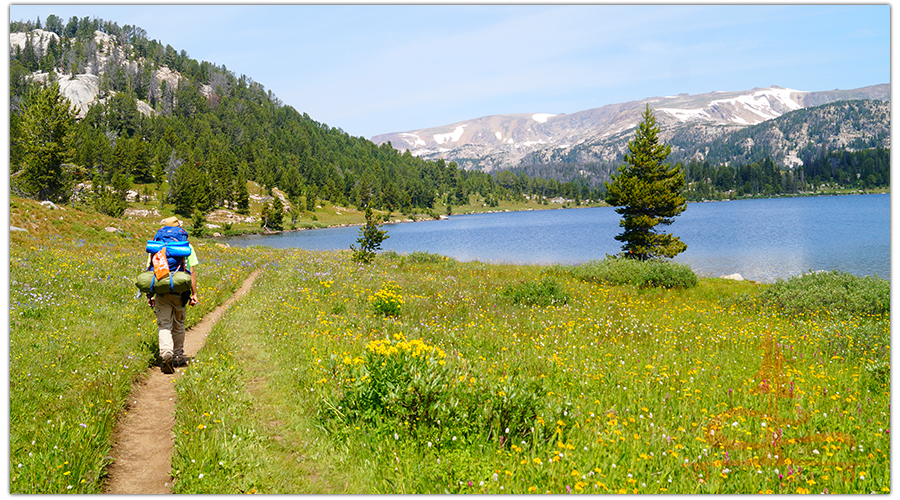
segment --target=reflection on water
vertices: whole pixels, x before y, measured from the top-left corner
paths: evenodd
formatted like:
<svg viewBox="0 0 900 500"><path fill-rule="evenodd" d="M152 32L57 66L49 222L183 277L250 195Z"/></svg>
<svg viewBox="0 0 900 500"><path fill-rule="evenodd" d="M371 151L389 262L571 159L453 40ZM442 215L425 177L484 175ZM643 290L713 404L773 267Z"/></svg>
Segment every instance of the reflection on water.
<svg viewBox="0 0 900 500"><path fill-rule="evenodd" d="M746 200L731 202L691 204L688 209L672 226L672 231L688 244L688 250L677 257L677 261L689 264L697 272L711 276L739 273L748 279L770 282L811 271L835 269L859 275L874 275L890 279L890 199L888 195L865 195L757 200Z"/></svg>
<svg viewBox="0 0 900 500"><path fill-rule="evenodd" d="M668 230L681 238L689 249L675 258L703 276L719 276L739 273L746 279L769 282L816 270L839 270L859 275L874 275L890 279L890 195L863 195L759 200L691 204ZM618 253L621 246L613 237L620 232L619 217L611 207L584 209L535 211L453 216L448 220L385 225L390 237L383 243L383 249L404 253L419 251L442 254L464 261L502 262L516 264L576 264ZM295 247L316 250L349 249L359 235L359 226L283 233L278 235L229 238L228 242L235 245L266 245L283 248Z"/></svg>

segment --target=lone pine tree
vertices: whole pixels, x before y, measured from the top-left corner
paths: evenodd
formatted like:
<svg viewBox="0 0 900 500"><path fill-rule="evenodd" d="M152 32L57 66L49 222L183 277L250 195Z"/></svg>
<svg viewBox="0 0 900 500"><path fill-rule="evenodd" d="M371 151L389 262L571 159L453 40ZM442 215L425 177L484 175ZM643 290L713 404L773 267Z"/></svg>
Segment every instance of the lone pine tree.
<svg viewBox="0 0 900 500"><path fill-rule="evenodd" d="M381 223L377 219L370 207L366 207L365 213L366 223L359 231L360 237L356 240L359 246L350 245L350 249L354 252L354 261L367 264L373 261L377 251L381 249L382 242L389 237L386 230L380 229Z"/></svg>
<svg viewBox="0 0 900 500"><path fill-rule="evenodd" d="M617 173L610 182L605 183L607 190L605 201L616 208L616 212L623 216L619 224L625 230L614 238L623 243L622 249L627 257L643 260L659 257L671 258L687 249L687 245L671 234L659 232L656 225L671 225L674 217L686 210L686 199L680 194L685 182L684 173L680 165L673 166L663 163L671 151L671 147L658 141L659 127L648 104L638 127L635 136L628 144L628 151L623 158L626 163L620 166Z"/></svg>

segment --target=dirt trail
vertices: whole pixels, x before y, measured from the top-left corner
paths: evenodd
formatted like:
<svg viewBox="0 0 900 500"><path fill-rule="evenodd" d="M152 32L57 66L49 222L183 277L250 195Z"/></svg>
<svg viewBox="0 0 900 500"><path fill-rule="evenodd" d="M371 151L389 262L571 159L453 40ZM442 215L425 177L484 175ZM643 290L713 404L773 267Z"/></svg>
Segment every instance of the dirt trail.
<svg viewBox="0 0 900 500"><path fill-rule="evenodd" d="M129 396L125 416L118 424L113 434L113 448L110 454L114 461L110 466L103 492L110 494L171 494L171 458L174 441L173 431L176 393L173 383L183 368L176 369L176 374L164 375L158 367L152 367L148 378L137 384ZM221 318L232 303L247 293L261 270L258 269L249 275L235 294L186 332L184 351L185 356L195 357L212 328Z"/></svg>

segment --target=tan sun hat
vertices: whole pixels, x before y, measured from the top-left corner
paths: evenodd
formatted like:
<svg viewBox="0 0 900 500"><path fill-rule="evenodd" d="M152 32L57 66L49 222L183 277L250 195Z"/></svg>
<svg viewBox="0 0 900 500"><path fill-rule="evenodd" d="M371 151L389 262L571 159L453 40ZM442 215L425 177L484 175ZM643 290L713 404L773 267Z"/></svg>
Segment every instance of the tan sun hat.
<svg viewBox="0 0 900 500"><path fill-rule="evenodd" d="M172 227L181 227L183 222L179 220L176 216L173 216L162 220L161 223L162 225Z"/></svg>

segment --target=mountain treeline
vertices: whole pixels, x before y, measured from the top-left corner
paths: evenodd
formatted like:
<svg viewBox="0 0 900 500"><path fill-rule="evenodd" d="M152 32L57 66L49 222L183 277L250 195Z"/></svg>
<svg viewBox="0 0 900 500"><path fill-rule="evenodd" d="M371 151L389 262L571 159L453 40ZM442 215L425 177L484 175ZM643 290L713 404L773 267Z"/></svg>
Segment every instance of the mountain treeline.
<svg viewBox="0 0 900 500"><path fill-rule="evenodd" d="M890 150L881 148L858 151L838 150L807 159L801 167L789 168L779 167L769 156L758 162L740 165L712 165L708 162L683 164L686 178L685 197L690 201L723 199L747 196L766 196L799 194L850 188L862 190L890 187Z"/></svg>
<svg viewBox="0 0 900 500"><path fill-rule="evenodd" d="M806 164L840 150L854 151L890 147L890 102L879 100L853 100L835 102L788 112L777 118L752 126L724 133L711 140L699 140L692 127L684 127L666 141L673 146L672 160L688 161L698 156L713 164L749 164L770 157L778 165L790 165L792 156Z"/></svg>
<svg viewBox="0 0 900 500"><path fill-rule="evenodd" d="M692 127L684 128L666 141L674 146L669 160L682 166L686 175L685 196L691 201L746 196L767 196L852 188L863 190L890 187L890 149L883 146L890 143L890 102L858 100L837 102L791 112L757 125L726 133L710 141L697 142L690 139ZM550 162L536 162L533 154L519 166L508 169L511 173L586 185L591 193L610 180L622 161L586 162L582 154L555 154ZM787 165L791 151L795 160L792 167ZM702 155L703 161L691 160Z"/></svg>
<svg viewBox="0 0 900 500"><path fill-rule="evenodd" d="M684 170L686 183L683 194L688 201L727 199L748 196L775 196L834 191L840 189L868 190L890 186L890 149L876 148L858 151L840 150L828 152L820 151L818 156L807 156L803 165L792 168L780 166L770 157L744 164L714 165L709 162L672 162ZM616 163L595 163L581 166L578 170L564 164L533 164L500 171L495 174L502 187L509 189L517 187L525 193L541 197L543 186L566 186L547 197L560 196L574 200L603 199L605 189L597 184L608 181L618 168ZM569 180L565 185L555 181L554 177ZM578 186L572 191L568 186Z"/></svg>
<svg viewBox="0 0 900 500"><path fill-rule="evenodd" d="M11 187L14 194L67 201L78 183L92 180L92 189L79 194L99 210L117 216L124 210L126 193L133 183L155 184L162 197L183 215L225 207L245 212L248 207L247 179L285 192L294 206L314 211L318 201L395 211L431 210L436 204L463 205L473 200L495 205L498 199L521 196L524 188L550 196L582 192L580 185L535 179L526 186L510 185L484 172L461 170L454 162L426 161L395 150L388 144L379 145L316 121L281 102L273 93L245 75L238 77L224 66L192 60L186 52L147 38L144 29L96 19L72 17L68 22L52 15L42 22L10 22L11 34L39 29L57 34L45 45L28 36L24 46L10 48L10 133ZM89 74L99 77L98 103L91 106L83 119L74 120L53 109L56 76ZM61 145L53 155L54 186L44 187L35 171L48 168L48 157L37 144L48 140L35 135L53 111L65 132L55 140ZM174 70L179 79L167 78Z"/></svg>

